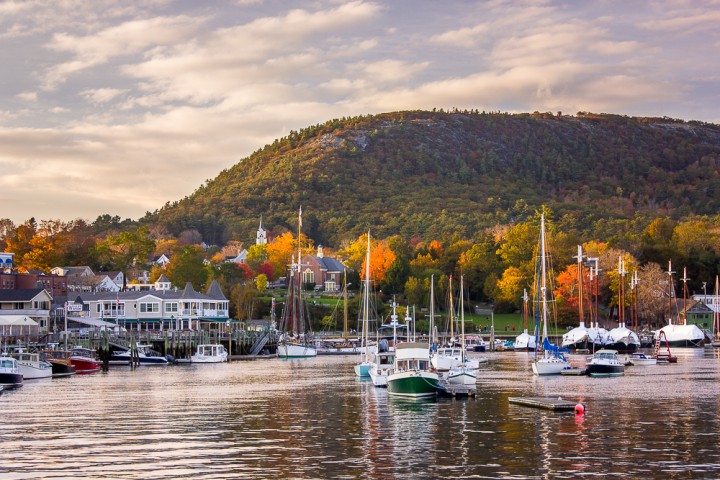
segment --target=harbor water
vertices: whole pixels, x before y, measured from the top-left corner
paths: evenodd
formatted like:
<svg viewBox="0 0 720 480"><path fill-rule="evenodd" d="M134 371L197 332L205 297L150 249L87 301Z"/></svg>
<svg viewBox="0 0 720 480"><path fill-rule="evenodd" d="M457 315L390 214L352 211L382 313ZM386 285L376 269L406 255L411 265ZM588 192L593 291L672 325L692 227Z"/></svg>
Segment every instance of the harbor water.
<svg viewBox="0 0 720 480"><path fill-rule="evenodd" d="M628 367L624 376L613 378L566 376L534 377L531 372L531 354L502 352L481 354L490 360L479 368L476 398L442 398L419 401L395 398L353 374L354 357L324 356L313 359L284 360L274 359L215 364L156 367L111 367L110 372L27 383L22 388L0 394L0 479L78 479L117 478L128 479L327 478L584 478L632 476L638 478L720 478L720 349L677 349L678 364ZM508 403L509 396L552 396L584 404L586 414L547 411ZM572 355L572 364L582 367L584 356Z"/></svg>

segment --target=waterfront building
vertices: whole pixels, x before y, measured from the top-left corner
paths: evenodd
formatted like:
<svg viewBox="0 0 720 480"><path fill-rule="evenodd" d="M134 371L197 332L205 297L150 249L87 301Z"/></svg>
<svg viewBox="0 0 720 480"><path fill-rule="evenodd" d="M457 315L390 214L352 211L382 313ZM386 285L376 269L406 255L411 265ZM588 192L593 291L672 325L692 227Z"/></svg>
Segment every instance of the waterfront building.
<svg viewBox="0 0 720 480"><path fill-rule="evenodd" d="M164 274L160 276L153 290L132 290L121 292L107 292L81 293L73 303L83 305L79 311L68 311L68 319L93 324L87 320L92 319L112 323L127 329L150 330L177 330L220 329L229 319L229 302L222 292L217 282L213 280L206 293L196 292L189 281L183 290L174 289Z"/></svg>
<svg viewBox="0 0 720 480"><path fill-rule="evenodd" d="M5 318L7 320L11 317L15 318L20 317L28 317L35 323L38 330L43 331L47 329L53 297L45 288L38 287L30 289L0 289L0 317ZM37 335L37 331L33 332Z"/></svg>

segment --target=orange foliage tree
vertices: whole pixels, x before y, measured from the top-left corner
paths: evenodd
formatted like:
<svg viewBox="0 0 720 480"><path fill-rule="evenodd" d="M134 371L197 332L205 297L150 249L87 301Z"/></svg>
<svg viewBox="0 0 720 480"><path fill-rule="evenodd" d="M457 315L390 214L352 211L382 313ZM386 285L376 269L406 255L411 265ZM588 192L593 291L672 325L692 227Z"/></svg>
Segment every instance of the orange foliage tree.
<svg viewBox="0 0 720 480"><path fill-rule="evenodd" d="M271 242L267 244L267 260L273 269L273 276L277 278L285 276L294 254L297 257L298 245L297 239L289 231L275 237ZM313 242L303 234L300 236L301 251L301 255L305 255L313 252Z"/></svg>

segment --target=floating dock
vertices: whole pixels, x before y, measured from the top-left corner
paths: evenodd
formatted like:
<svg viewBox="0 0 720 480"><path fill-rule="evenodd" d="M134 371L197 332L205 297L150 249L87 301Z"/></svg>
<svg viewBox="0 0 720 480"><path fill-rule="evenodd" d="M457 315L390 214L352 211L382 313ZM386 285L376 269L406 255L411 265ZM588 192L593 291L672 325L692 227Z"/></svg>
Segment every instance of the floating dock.
<svg viewBox="0 0 720 480"><path fill-rule="evenodd" d="M513 404L539 408L557 411L574 411L577 402L573 402L557 397L510 397L509 402Z"/></svg>
<svg viewBox="0 0 720 480"><path fill-rule="evenodd" d="M465 396L470 397L476 397L477 389L475 385L468 385L454 384L450 383L445 380L439 380L437 387L438 396L451 397L461 397Z"/></svg>
<svg viewBox="0 0 720 480"><path fill-rule="evenodd" d="M571 368L569 369L565 369L560 371L561 376L562 375L573 376L579 376L588 374L586 369L575 368Z"/></svg>

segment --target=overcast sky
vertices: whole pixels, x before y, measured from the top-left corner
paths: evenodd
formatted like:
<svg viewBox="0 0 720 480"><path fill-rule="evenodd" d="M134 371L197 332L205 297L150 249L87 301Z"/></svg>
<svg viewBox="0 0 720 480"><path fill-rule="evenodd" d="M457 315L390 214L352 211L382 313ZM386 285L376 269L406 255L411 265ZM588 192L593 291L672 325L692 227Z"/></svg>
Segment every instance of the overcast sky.
<svg viewBox="0 0 720 480"><path fill-rule="evenodd" d="M694 1L498 1L404 0L380 1L196 0L0 0L0 216L20 223L28 219L93 219L105 213L134 219L191 193L206 180L288 132L334 118L409 109L453 108L511 112L556 111L573 114L580 110L642 116L660 116L720 123L720 0Z"/></svg>

